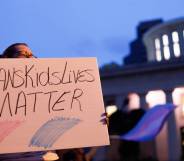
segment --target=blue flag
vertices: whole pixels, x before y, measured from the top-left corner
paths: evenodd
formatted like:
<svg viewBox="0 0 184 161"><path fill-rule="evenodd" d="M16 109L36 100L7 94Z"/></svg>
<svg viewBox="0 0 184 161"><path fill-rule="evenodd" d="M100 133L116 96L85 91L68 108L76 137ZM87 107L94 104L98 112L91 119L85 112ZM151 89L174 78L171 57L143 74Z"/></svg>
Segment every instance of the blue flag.
<svg viewBox="0 0 184 161"><path fill-rule="evenodd" d="M120 136L120 139L132 141L146 141L151 140L159 133L165 122L170 113L174 110L176 106L172 104L165 104L163 105L157 105L153 107L144 114L142 118L134 128L127 133L123 135Z"/></svg>

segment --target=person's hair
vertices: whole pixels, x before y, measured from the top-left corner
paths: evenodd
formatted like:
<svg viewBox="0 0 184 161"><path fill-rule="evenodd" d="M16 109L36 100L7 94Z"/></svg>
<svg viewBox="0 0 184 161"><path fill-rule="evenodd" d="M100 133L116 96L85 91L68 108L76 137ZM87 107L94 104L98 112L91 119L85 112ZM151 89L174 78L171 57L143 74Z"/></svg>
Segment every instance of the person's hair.
<svg viewBox="0 0 184 161"><path fill-rule="evenodd" d="M6 48L2 54L2 57L9 58L14 58L17 51L15 50L15 46L22 45L29 47L28 46L26 43L15 43L11 45L7 48Z"/></svg>

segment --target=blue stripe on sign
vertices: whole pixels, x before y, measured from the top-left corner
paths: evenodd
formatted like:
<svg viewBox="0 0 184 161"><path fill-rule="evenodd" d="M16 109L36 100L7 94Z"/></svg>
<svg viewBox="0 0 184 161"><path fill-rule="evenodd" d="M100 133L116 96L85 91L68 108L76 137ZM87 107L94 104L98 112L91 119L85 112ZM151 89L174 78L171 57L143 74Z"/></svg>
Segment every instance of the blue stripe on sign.
<svg viewBox="0 0 184 161"><path fill-rule="evenodd" d="M30 142L29 146L33 146L40 147L48 148L52 147L52 146L59 138L61 136L66 132L76 125L81 121L80 119L72 118L66 118L62 117L58 118L58 117L50 120L43 124L36 132L33 136Z"/></svg>

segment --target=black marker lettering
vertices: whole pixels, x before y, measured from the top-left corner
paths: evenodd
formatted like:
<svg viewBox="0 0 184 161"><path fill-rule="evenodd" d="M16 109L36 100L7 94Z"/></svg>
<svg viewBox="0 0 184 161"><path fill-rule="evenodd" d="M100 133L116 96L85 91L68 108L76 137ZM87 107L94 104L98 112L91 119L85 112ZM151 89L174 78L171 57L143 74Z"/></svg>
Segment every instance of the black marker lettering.
<svg viewBox="0 0 184 161"><path fill-rule="evenodd" d="M64 110L64 108L56 109L54 108L56 104L60 103L65 101L65 99L63 99L61 100L62 97L67 94L71 92L69 91L65 92L63 92L59 98L57 100L52 107L53 112L54 111L57 111Z"/></svg>
<svg viewBox="0 0 184 161"><path fill-rule="evenodd" d="M10 98L9 93L8 91L4 99L1 109L0 114L0 118L2 115L2 114L6 101L7 101L9 109L10 116L12 116L12 113L10 103Z"/></svg>
<svg viewBox="0 0 184 161"><path fill-rule="evenodd" d="M12 88L13 86L13 79L9 70L8 71L8 76L5 86L5 91L8 87L9 82L11 82Z"/></svg>
<svg viewBox="0 0 184 161"><path fill-rule="evenodd" d="M59 92L57 91L50 91L52 92L43 93L45 94L49 94L48 109L49 114L51 111L51 103L52 93Z"/></svg>
<svg viewBox="0 0 184 161"><path fill-rule="evenodd" d="M81 103L80 102L79 97L81 97L83 93L84 92L80 89L76 88L73 93L71 104L71 110L73 107L74 100L76 100L78 102L80 111L82 111Z"/></svg>
<svg viewBox="0 0 184 161"><path fill-rule="evenodd" d="M0 78L4 78L2 79L0 79L0 82L3 82L3 91L7 90L6 89L5 84L6 86L6 70L2 68L0 68L0 73L4 74L2 75L4 76L0 76Z"/></svg>
<svg viewBox="0 0 184 161"><path fill-rule="evenodd" d="M89 72L94 70L90 69L87 69L83 71L90 77L87 77L86 82L91 82L95 81L95 77Z"/></svg>
<svg viewBox="0 0 184 161"><path fill-rule="evenodd" d="M59 85L61 83L61 79L56 75L60 73L58 72L54 72L50 75L53 75L51 76L55 78L59 81L54 83L53 82L49 82L50 85Z"/></svg>
<svg viewBox="0 0 184 161"><path fill-rule="evenodd" d="M29 72L34 68L34 65L33 65L28 69L27 65L26 64L25 71L25 88L27 88L28 84L28 77L30 80L33 88L35 88L34 84L33 79L31 76L30 74L29 76Z"/></svg>
<svg viewBox="0 0 184 161"><path fill-rule="evenodd" d="M33 92L35 93L30 93L26 95L34 95L34 101L33 112L37 111L36 110L36 106L37 98L37 94L40 94L44 92Z"/></svg>
<svg viewBox="0 0 184 161"><path fill-rule="evenodd" d="M67 67L67 63L66 61L63 73L62 78L61 80L62 84L66 84L71 83L71 80L70 79L65 82L64 80L66 76Z"/></svg>
<svg viewBox="0 0 184 161"><path fill-rule="evenodd" d="M26 115L27 109L26 108L27 104L26 100L26 96L24 92L22 90L19 94L18 92L17 103L16 104L15 115L16 115L18 111L18 109L23 108L24 112L25 117ZM22 97L23 101L22 105L19 105L20 101L21 102L20 98Z"/></svg>
<svg viewBox="0 0 184 161"><path fill-rule="evenodd" d="M24 80L23 77L22 77L17 73L19 72L20 73L24 73L20 70L16 70L14 67L13 70L13 87L16 88L20 87L24 84ZM21 78L18 80L20 80L19 83L20 84L14 85L16 84L14 83L19 81L15 79L15 77Z"/></svg>
<svg viewBox="0 0 184 161"><path fill-rule="evenodd" d="M78 70L76 75L75 71L73 71L74 81L76 84L78 81L79 70Z"/></svg>
<svg viewBox="0 0 184 161"><path fill-rule="evenodd" d="M39 80L39 75L40 74L36 73L36 85L38 88Z"/></svg>

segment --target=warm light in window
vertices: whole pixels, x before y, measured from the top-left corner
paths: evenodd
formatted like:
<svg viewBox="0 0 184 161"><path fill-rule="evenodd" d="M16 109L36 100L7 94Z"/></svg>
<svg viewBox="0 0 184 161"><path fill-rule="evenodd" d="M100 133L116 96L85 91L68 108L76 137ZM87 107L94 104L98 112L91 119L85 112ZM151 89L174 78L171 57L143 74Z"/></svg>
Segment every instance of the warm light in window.
<svg viewBox="0 0 184 161"><path fill-rule="evenodd" d="M137 109L140 108L140 99L138 95L139 94L134 93L130 93L128 96L129 100L129 108L128 106L129 110Z"/></svg>
<svg viewBox="0 0 184 161"><path fill-rule="evenodd" d="M184 87L179 87L181 88L175 88L173 92L173 100L174 104L179 105L177 106L181 106L181 111L178 113L183 115L181 116L184 116Z"/></svg>
<svg viewBox="0 0 184 161"><path fill-rule="evenodd" d="M148 103L149 107L152 107L158 104L165 104L166 103L166 99L165 94L162 90L158 90L154 91L149 91L147 95L146 96L146 102Z"/></svg>
<svg viewBox="0 0 184 161"><path fill-rule="evenodd" d="M110 116L115 112L116 112L118 108L117 107L116 105L110 105L106 107L106 111L108 116Z"/></svg>
<svg viewBox="0 0 184 161"><path fill-rule="evenodd" d="M179 87L181 88L175 88L172 95L173 95L173 100L174 104L179 105L180 105L181 101L181 94L184 94L184 87Z"/></svg>
<svg viewBox="0 0 184 161"><path fill-rule="evenodd" d="M182 112L183 117L184 115L184 94L182 94L181 96L181 100Z"/></svg>
<svg viewBox="0 0 184 161"><path fill-rule="evenodd" d="M59 159L58 155L54 152L52 151L47 151L49 152L45 152L47 153L43 155L43 157L44 161L54 161Z"/></svg>

